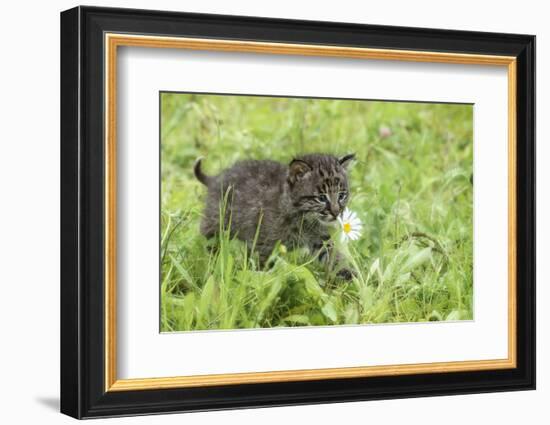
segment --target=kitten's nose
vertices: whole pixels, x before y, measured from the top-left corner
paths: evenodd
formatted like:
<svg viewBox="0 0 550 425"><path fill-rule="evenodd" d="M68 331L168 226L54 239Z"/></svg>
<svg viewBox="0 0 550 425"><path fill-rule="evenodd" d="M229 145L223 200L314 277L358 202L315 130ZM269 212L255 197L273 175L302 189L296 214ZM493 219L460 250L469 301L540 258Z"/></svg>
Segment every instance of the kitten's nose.
<svg viewBox="0 0 550 425"><path fill-rule="evenodd" d="M330 212L334 219L337 219L338 216L340 211L337 205L331 204L330 207Z"/></svg>

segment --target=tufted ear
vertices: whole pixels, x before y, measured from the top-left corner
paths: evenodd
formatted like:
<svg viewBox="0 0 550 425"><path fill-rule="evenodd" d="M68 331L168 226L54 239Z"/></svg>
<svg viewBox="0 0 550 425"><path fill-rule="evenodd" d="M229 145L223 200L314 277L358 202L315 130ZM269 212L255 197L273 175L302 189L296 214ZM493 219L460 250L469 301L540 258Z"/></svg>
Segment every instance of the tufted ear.
<svg viewBox="0 0 550 425"><path fill-rule="evenodd" d="M339 157L339 162L342 167L346 169L347 169L349 165L356 157L355 153L351 153L353 154L348 154L340 158Z"/></svg>
<svg viewBox="0 0 550 425"><path fill-rule="evenodd" d="M289 168L289 174L288 179L291 184L293 184L304 176L313 169L307 162L299 159L295 159L290 162Z"/></svg>

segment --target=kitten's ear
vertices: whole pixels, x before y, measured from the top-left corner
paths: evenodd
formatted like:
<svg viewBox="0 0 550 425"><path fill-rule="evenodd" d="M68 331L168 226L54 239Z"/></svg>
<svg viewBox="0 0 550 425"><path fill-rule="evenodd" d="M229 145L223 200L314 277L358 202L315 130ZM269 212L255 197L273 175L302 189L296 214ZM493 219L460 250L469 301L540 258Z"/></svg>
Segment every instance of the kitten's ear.
<svg viewBox="0 0 550 425"><path fill-rule="evenodd" d="M288 178L290 183L293 184L302 177L306 174L312 170L312 168L309 164L302 160L295 159L290 162L289 168L289 176Z"/></svg>
<svg viewBox="0 0 550 425"><path fill-rule="evenodd" d="M348 154L340 158L339 157L339 162L342 167L346 169L347 169L350 164L356 157L355 153L351 153L353 154Z"/></svg>

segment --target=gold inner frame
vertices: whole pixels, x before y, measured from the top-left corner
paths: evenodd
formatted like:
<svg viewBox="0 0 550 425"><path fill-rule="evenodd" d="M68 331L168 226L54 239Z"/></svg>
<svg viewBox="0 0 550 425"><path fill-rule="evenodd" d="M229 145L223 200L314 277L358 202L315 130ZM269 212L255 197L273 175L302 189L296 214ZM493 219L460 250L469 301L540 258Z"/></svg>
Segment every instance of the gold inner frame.
<svg viewBox="0 0 550 425"><path fill-rule="evenodd" d="M349 47L207 39L168 37L106 33L105 41L105 249L105 391L121 391L242 384L380 376L490 370L515 368L517 363L516 354L516 253L517 249L516 216L516 98L516 57L503 56ZM241 52L273 54L316 56L419 62L504 66L508 73L508 357L504 359L354 367L202 375L167 377L161 378L117 379L116 366L117 359L116 290L116 267L117 263L116 248L116 187L116 148L117 50L119 46Z"/></svg>

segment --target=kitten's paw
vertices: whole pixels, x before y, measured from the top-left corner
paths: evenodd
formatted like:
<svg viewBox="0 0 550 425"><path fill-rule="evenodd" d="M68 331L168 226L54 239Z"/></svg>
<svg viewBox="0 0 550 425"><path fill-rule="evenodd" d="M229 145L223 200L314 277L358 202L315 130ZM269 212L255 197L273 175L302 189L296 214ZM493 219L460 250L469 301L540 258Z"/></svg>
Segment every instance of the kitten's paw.
<svg viewBox="0 0 550 425"><path fill-rule="evenodd" d="M354 270L344 267L339 270L336 275L339 278L348 281L352 280L356 275L356 273Z"/></svg>

